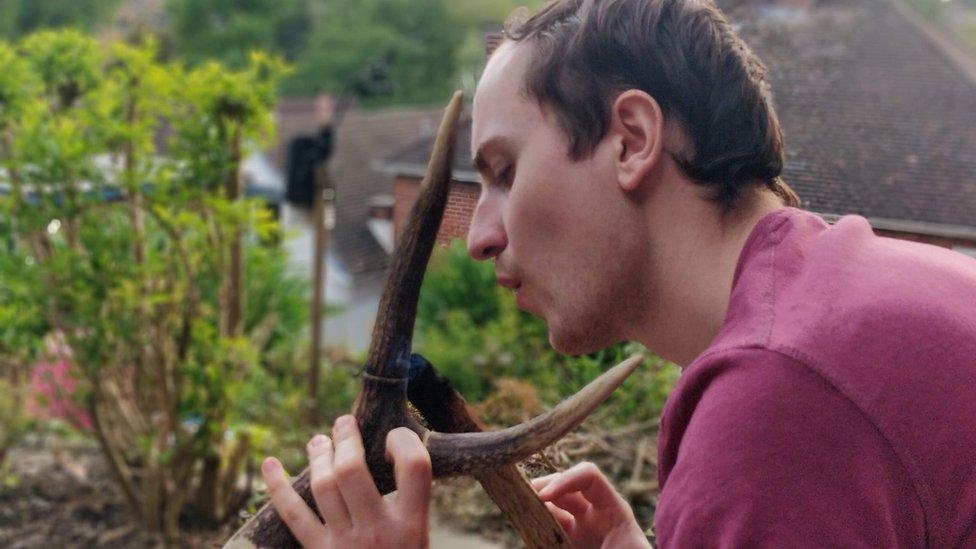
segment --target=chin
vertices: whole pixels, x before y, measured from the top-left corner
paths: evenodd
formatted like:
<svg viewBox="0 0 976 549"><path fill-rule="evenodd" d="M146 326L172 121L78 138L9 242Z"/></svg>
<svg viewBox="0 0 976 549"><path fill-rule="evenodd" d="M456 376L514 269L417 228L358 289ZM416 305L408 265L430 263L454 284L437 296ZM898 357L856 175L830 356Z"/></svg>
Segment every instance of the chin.
<svg viewBox="0 0 976 549"><path fill-rule="evenodd" d="M548 333L550 345L558 352L562 354L574 356L589 354L599 351L611 345L611 343L604 343L602 338L594 338L592 333L569 332L557 329L558 327L550 325Z"/></svg>

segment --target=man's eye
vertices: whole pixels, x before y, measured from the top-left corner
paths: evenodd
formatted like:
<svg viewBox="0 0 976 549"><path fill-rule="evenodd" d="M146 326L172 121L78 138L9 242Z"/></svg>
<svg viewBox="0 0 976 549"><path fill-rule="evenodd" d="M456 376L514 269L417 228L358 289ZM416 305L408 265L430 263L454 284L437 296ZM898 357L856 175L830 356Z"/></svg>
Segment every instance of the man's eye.
<svg viewBox="0 0 976 549"><path fill-rule="evenodd" d="M512 167L508 166L499 172L495 179L498 184L508 186L512 184L513 171Z"/></svg>

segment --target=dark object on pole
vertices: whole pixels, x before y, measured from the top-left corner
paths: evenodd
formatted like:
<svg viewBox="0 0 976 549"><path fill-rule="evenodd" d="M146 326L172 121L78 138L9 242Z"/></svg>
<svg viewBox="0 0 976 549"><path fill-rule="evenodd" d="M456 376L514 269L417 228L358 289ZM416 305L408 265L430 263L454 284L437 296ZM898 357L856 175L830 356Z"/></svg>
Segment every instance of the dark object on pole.
<svg viewBox="0 0 976 549"><path fill-rule="evenodd" d="M325 254L329 235L326 216L326 189L331 187L327 165L324 161L314 166L315 182L313 218L314 227L313 270L313 291L311 305L311 333L310 360L308 376L309 401L308 414L309 422L314 425L318 422L318 400L320 360L324 336L322 326L324 319L323 305L325 300L326 282Z"/></svg>
<svg viewBox="0 0 976 549"><path fill-rule="evenodd" d="M314 235L312 259L313 265L313 291L311 301L311 329L308 376L308 396L307 419L312 425L318 422L318 397L322 347L324 339L323 328L323 317L327 280L325 258L329 232L326 217L328 206L327 202L335 198L335 189L328 173L328 161L333 153L336 133L346 112L352 105L353 99L347 92L339 97L331 118L321 129L318 135L296 137L288 145L286 200L292 204L312 209L312 220ZM389 59L374 64L360 72L350 85L351 91L361 97L381 95L389 92Z"/></svg>
<svg viewBox="0 0 976 549"><path fill-rule="evenodd" d="M477 472L473 474L493 501L503 513L511 526L518 534L527 549L567 549L572 546L563 531L517 465L508 465L499 468ZM418 355L412 355L408 379L408 399L421 413L432 429L445 433L482 432L484 427L469 408L465 400L454 388L448 379L438 374L434 366Z"/></svg>
<svg viewBox="0 0 976 549"><path fill-rule="evenodd" d="M350 91L358 98L372 98L390 95L395 91L389 74L395 61L395 54L388 53L382 57L374 61L364 68L359 70L353 75L349 84Z"/></svg>
<svg viewBox="0 0 976 549"><path fill-rule="evenodd" d="M305 207L313 207L315 199L316 177L316 166L328 161L333 151L334 137L333 124L328 124L322 128L319 134L315 136L302 136L292 139L288 146L286 200L290 203Z"/></svg>

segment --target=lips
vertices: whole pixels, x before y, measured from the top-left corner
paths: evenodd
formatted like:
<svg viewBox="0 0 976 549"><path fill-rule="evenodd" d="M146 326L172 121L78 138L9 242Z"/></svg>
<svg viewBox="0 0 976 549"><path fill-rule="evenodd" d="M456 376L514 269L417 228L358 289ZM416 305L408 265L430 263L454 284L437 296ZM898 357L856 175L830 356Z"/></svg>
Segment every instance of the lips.
<svg viewBox="0 0 976 549"><path fill-rule="evenodd" d="M529 309L529 305L524 292L520 291L522 287L522 281L510 276L501 274L497 274L497 280L500 285L513 291L516 299L516 306L523 311L533 313Z"/></svg>
<svg viewBox="0 0 976 549"><path fill-rule="evenodd" d="M498 283L502 286L510 289L517 290L521 286L521 282L516 279L515 278L503 275L497 275L497 279Z"/></svg>

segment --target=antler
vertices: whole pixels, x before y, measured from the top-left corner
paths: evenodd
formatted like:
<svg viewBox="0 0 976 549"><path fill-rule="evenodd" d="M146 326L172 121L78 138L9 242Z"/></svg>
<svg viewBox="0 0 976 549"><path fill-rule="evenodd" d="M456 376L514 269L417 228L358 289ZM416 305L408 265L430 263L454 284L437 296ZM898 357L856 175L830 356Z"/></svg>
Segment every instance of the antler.
<svg viewBox="0 0 976 549"><path fill-rule="evenodd" d="M451 434L430 431L421 426L406 409L407 387L410 374L411 340L422 278L434 245L449 193L458 122L462 108L462 94L457 91L448 106L438 131L428 169L415 204L397 246L388 279L381 298L372 340L363 373L363 387L353 410L363 436L367 463L379 491L384 494L395 490L392 466L385 460L385 441L388 431L398 427L407 427L418 433L430 453L435 477L488 472L524 459L548 446L584 420L640 363L640 357L632 357L613 368L552 410L525 423L501 431ZM268 503L227 542L226 547L289 547L298 545L272 506ZM307 469L292 485L311 507L315 508Z"/></svg>

